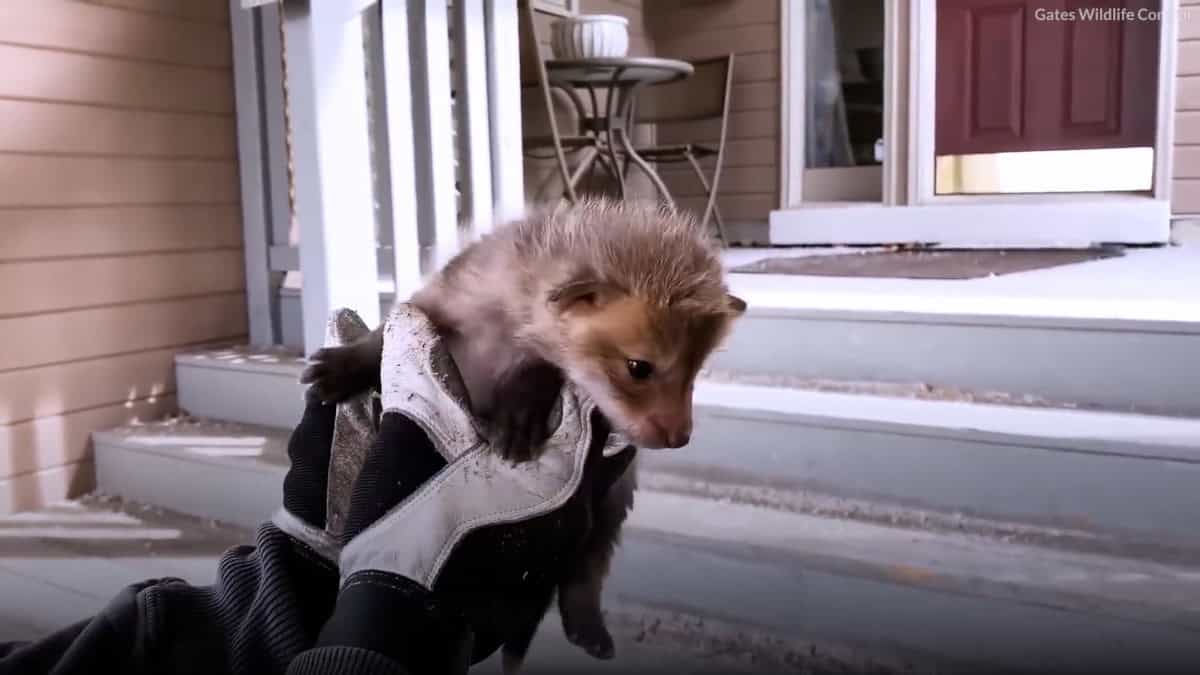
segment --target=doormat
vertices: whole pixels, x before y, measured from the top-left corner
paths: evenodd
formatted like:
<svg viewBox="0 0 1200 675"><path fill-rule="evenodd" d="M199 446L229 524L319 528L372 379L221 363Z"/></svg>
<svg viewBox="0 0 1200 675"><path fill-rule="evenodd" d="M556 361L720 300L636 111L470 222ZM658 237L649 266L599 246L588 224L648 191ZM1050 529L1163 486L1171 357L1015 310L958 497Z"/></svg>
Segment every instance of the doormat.
<svg viewBox="0 0 1200 675"><path fill-rule="evenodd" d="M859 253L768 258L730 269L731 272L740 273L834 277L891 278L960 280L983 278L1070 265L1122 256L1121 248L1099 248L1080 250L1054 249L1032 250L934 250L874 251Z"/></svg>

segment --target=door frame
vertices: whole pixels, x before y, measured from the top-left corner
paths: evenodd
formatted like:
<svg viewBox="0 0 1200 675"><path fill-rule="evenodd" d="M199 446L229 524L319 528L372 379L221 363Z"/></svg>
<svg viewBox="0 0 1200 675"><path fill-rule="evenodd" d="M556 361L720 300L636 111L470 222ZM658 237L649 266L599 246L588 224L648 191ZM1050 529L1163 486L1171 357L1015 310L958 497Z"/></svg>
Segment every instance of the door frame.
<svg viewBox="0 0 1200 675"><path fill-rule="evenodd" d="M1090 246L1097 242L1162 243L1169 241L1171 185L1176 93L1176 58L1179 10L1176 0L1163 0L1160 30L1157 121L1152 194L1090 193L986 195L934 195L935 157L936 0L885 1L885 40L884 141L887 152L882 174L883 204L814 204L803 199L806 66L805 43L806 10L803 1L780 0L781 68L780 207L770 215L771 244L869 244L899 242L935 242L947 246Z"/></svg>
<svg viewBox="0 0 1200 675"><path fill-rule="evenodd" d="M807 11L805 0L780 0L780 98L781 114L780 137L780 209L794 209L804 203L805 145L807 65L806 40ZM902 113L908 102L900 100L904 93L898 86L904 76L902 69L908 58L894 58L906 44L903 18L904 10L890 0L884 0L884 31L885 71L883 105L883 138L888 154L881 171L883 205L897 203L897 190L901 188L899 165L894 159L897 142L904 130Z"/></svg>
<svg viewBox="0 0 1200 675"><path fill-rule="evenodd" d="M936 46L937 24L936 0L915 0L911 5L911 30L908 37L911 57L909 101L913 122L909 127L911 153L908 157L908 169L913 179L908 184L908 204L931 204L986 200L992 202L1000 201L1021 202L1072 199L1084 201L1106 193L1073 193L1052 195L1030 194L996 195L935 195ZM1151 199L1170 201L1175 109L1178 0L1162 0L1157 91L1157 113L1153 186ZM1129 195L1130 199L1146 199L1142 196Z"/></svg>

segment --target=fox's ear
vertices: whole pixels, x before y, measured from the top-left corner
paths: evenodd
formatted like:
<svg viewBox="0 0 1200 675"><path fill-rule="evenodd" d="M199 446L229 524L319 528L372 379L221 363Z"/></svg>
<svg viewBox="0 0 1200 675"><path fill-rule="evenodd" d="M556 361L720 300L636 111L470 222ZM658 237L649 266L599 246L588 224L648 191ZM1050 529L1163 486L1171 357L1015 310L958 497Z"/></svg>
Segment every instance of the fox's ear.
<svg viewBox="0 0 1200 675"><path fill-rule="evenodd" d="M731 294L726 295L727 302L727 306L732 316L735 317L741 316L747 309L747 305L745 301L738 297Z"/></svg>
<svg viewBox="0 0 1200 675"><path fill-rule="evenodd" d="M590 277L581 277L565 283L552 290L548 296L548 300L557 313L561 314L567 312L593 309L602 307L620 295L620 290L610 285Z"/></svg>

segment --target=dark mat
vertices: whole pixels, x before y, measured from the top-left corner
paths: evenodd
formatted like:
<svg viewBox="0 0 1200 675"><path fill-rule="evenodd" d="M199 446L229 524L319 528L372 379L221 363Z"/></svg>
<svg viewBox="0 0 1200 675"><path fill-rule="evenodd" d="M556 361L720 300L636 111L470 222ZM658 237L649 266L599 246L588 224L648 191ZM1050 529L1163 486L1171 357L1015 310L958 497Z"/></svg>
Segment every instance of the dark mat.
<svg viewBox="0 0 1200 675"><path fill-rule="evenodd" d="M961 280L981 278L1056 267L1122 256L1120 248L1077 250L1053 249L1031 250L929 250L877 251L843 254L769 258L731 269L730 272L806 276Z"/></svg>

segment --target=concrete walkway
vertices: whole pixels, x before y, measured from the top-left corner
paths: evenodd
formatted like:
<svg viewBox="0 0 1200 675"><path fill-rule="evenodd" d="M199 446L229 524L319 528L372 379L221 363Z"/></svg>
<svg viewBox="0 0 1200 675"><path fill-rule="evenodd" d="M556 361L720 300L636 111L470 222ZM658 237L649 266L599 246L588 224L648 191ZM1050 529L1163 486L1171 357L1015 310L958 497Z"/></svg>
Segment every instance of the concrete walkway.
<svg viewBox="0 0 1200 675"><path fill-rule="evenodd" d="M1200 672L1199 569L1193 559L1167 564L1150 559L1109 557L1039 541L1019 532L984 537L970 518L948 531L932 522L918 529L743 505L713 494L708 508L699 500L647 489L641 495L606 588L609 625L617 641L617 659L605 663L593 660L564 640L559 616L547 615L532 649L525 673L792 673L1003 672L1047 673L1102 672ZM231 546L253 541L248 531L151 509L88 499L0 519L0 641L34 638L96 612L125 584L169 574L201 585L213 581L217 557ZM501 674L498 657L477 666L475 672Z"/></svg>
<svg viewBox="0 0 1200 675"><path fill-rule="evenodd" d="M62 503L37 512L0 517L0 641L33 639L99 611L125 584L160 576L177 576L199 585L213 582L217 559L228 547L252 541L251 532L143 507L89 499L82 502ZM678 638L617 617L610 622L619 647L617 660L598 663L564 640L558 615L552 614L547 617L530 653L526 673L595 673L666 672L682 674L780 672L777 668L758 661L754 654L719 655L682 645ZM501 673L498 656L476 667L476 672Z"/></svg>

